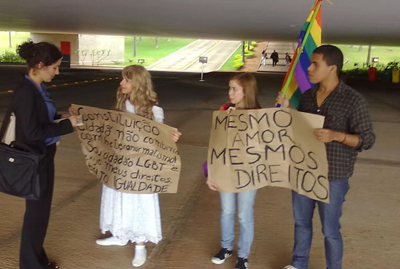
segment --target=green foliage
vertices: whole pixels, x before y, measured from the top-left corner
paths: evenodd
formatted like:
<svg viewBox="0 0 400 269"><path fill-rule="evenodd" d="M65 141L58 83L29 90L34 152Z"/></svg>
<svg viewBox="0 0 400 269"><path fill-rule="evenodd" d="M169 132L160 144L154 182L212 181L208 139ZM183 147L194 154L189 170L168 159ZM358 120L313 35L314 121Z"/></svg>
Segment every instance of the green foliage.
<svg viewBox="0 0 400 269"><path fill-rule="evenodd" d="M367 67L362 67L364 68L358 68L350 69L342 71L343 74L351 76L368 76L368 72L369 72Z"/></svg>
<svg viewBox="0 0 400 269"><path fill-rule="evenodd" d="M11 49L9 46L9 40L10 42L9 36L9 32L4 31L0 31L0 51L2 52L0 55L0 62L22 63L26 61L20 57L16 51L19 45L27 41L30 41L30 34L25 32L13 33L11 36Z"/></svg>
<svg viewBox="0 0 400 269"><path fill-rule="evenodd" d="M378 80L386 81L390 82L392 79L392 73L393 69L400 69L400 62L389 62L386 66L382 63L379 63L374 66L372 66L376 68L376 76ZM345 70L342 73L348 76L358 76L367 78L369 75L369 67L365 66L361 68L357 68Z"/></svg>
<svg viewBox="0 0 400 269"><path fill-rule="evenodd" d="M246 52L245 50L245 57L246 59L249 58L254 55L254 52L252 51L248 51Z"/></svg>
<svg viewBox="0 0 400 269"><path fill-rule="evenodd" d="M241 46L240 45L232 55L219 70L222 71L234 71L238 68L241 66L235 67L234 67L236 59L237 61L239 58L241 63ZM239 62L236 63L239 64ZM243 63L240 64L244 65L243 64Z"/></svg>
<svg viewBox="0 0 400 269"><path fill-rule="evenodd" d="M252 41L250 42L246 42L245 49L245 50L252 51L253 51L254 48L257 43L256 41Z"/></svg>
<svg viewBox="0 0 400 269"><path fill-rule="evenodd" d="M25 62L16 52L10 51L4 51L0 56L0 62L8 62L21 63Z"/></svg>
<svg viewBox="0 0 400 269"><path fill-rule="evenodd" d="M242 46L239 46L237 50L235 52L226 62L220 69L222 71L235 71L237 70L245 64L242 61L242 56L241 54L242 50ZM250 49L248 49L247 44L246 42L245 45L244 49L245 54L245 59L252 57L253 57L254 53L252 50L257 43L258 42L252 41L251 44Z"/></svg>
<svg viewBox="0 0 400 269"><path fill-rule="evenodd" d="M239 55L240 57L240 59L236 59L233 64L233 66L236 70L237 69L242 66L244 65L244 64L241 59L241 55Z"/></svg>
<svg viewBox="0 0 400 269"><path fill-rule="evenodd" d="M383 63L376 63L378 64L371 65L371 67L374 67L378 70L376 71L381 71L385 70L386 67L385 66ZM370 68L368 67L366 66L366 68Z"/></svg>
<svg viewBox="0 0 400 269"><path fill-rule="evenodd" d="M343 70L347 70L354 69L356 66L365 68L368 55L368 46L358 45L337 45L342 51L344 56L345 62L344 67L343 65ZM384 67L389 63L392 62L400 62L400 47L373 46L372 46L370 55L371 59L374 58L379 58L379 65L377 69L380 69L382 63ZM371 66L377 67L375 63L371 63Z"/></svg>
<svg viewBox="0 0 400 269"><path fill-rule="evenodd" d="M9 36L9 32L7 31L0 31L0 53L2 53L5 51L15 51L19 45L27 41L29 41L30 37L30 33L28 32L16 32L11 35L11 49L9 46L9 40L10 42Z"/></svg>
<svg viewBox="0 0 400 269"><path fill-rule="evenodd" d="M394 62L389 62L386 67L385 69L391 70L396 69L400 69L400 62L396 62L396 61Z"/></svg>
<svg viewBox="0 0 400 269"><path fill-rule="evenodd" d="M137 49L136 52L136 57L133 57L133 37L125 37L125 63L121 64L122 65L137 63L139 58L145 60L143 66L147 66L157 61L182 48L195 41L196 39L170 38L163 38L159 37L157 40L158 48L155 47L155 37L137 37L136 40Z"/></svg>

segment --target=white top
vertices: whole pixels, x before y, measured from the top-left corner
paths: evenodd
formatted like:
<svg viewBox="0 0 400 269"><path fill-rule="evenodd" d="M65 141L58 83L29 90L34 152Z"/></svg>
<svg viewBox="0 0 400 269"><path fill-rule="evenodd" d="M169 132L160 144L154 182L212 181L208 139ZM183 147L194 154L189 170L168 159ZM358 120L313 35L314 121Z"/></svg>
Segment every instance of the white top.
<svg viewBox="0 0 400 269"><path fill-rule="evenodd" d="M163 123L164 119L164 112L162 108L158 106L154 106L153 105L152 110L154 117L154 121L161 123ZM135 110L135 106L128 100L126 100L125 103L126 112L134 114L136 114Z"/></svg>
<svg viewBox="0 0 400 269"><path fill-rule="evenodd" d="M103 234L109 231L115 236L126 242L145 242L149 241L156 244L162 240L161 220L158 194L135 194L119 192L104 185L103 185L101 202L100 217L100 227ZM155 121L162 123L164 119L164 113L162 108L154 105L152 109ZM135 114L135 107L127 99L125 106L127 112Z"/></svg>

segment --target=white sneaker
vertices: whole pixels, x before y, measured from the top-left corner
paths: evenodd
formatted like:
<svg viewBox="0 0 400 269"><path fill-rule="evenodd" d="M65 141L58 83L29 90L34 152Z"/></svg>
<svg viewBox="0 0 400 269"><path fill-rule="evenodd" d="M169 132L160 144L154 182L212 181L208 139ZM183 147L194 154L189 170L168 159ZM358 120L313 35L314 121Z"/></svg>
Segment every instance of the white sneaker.
<svg viewBox="0 0 400 269"><path fill-rule="evenodd" d="M132 265L135 267L139 267L143 265L146 261L147 257L147 251L144 245L140 245L135 247L135 255L133 260L132 261Z"/></svg>
<svg viewBox="0 0 400 269"><path fill-rule="evenodd" d="M126 242L124 242L120 239L116 237L112 236L107 238L102 239L98 239L96 240L96 244L104 246L124 246L128 243Z"/></svg>
<svg viewBox="0 0 400 269"><path fill-rule="evenodd" d="M283 268L284 269L297 269L297 268L291 265L288 265Z"/></svg>

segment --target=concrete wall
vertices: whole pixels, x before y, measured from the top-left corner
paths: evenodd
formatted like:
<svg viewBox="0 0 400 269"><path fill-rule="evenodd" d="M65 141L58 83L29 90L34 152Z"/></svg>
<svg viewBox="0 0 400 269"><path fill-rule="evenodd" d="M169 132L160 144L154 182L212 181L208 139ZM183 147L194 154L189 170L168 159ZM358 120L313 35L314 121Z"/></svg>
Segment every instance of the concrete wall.
<svg viewBox="0 0 400 269"><path fill-rule="evenodd" d="M60 43L61 41L70 42L71 46L71 64L78 64L78 56L75 52L78 48L79 42L78 38L78 34L59 34L37 33L32 33L31 32L30 37L34 43L39 42L45 41L53 44L57 46L58 47L60 47Z"/></svg>
<svg viewBox="0 0 400 269"><path fill-rule="evenodd" d="M123 64L124 60L124 50L125 40L124 36L115 36L93 35L85 35L81 34L83 35L79 35L79 49L80 53L79 58L80 64L91 65L93 64L93 58L94 60L94 65L98 65L98 62L99 57L103 58L99 63L102 64L114 64L118 62ZM107 52L102 56L100 55L104 49ZM83 56L82 53L86 53L86 56ZM107 57L108 51L111 51ZM93 57L93 51L95 52ZM100 54L95 55L99 52Z"/></svg>

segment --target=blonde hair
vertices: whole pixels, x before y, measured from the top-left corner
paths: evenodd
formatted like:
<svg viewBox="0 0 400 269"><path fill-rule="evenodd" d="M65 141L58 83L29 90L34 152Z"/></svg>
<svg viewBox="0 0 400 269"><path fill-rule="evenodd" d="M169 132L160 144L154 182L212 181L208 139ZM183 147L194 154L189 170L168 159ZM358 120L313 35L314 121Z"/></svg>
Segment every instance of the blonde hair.
<svg viewBox="0 0 400 269"><path fill-rule="evenodd" d="M238 73L240 74L233 75L230 79L230 81L235 80L233 81L237 81L239 85L243 88L245 105L245 109L260 109L261 107L259 104L258 98L258 94L257 83L255 78L252 74L248 73Z"/></svg>
<svg viewBox="0 0 400 269"><path fill-rule="evenodd" d="M150 74L143 66L137 65L132 65L124 68L122 72L122 77L131 81L132 91L128 94L123 94L120 86L117 91L115 109L119 111L126 111L125 105L125 101L129 99L129 100L135 107L135 111L137 115L150 119L153 119L152 107L158 104L157 94L154 92Z"/></svg>

